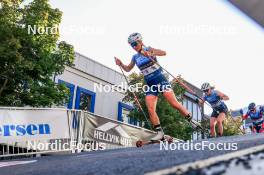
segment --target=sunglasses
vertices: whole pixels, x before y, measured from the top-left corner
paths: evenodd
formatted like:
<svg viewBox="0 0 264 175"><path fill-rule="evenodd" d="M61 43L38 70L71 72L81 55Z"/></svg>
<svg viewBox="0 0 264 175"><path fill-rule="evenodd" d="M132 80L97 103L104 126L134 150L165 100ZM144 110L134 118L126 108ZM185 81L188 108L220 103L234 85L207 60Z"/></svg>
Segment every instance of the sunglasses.
<svg viewBox="0 0 264 175"><path fill-rule="evenodd" d="M208 89L206 90L202 91L205 93L206 93L210 90Z"/></svg>
<svg viewBox="0 0 264 175"><path fill-rule="evenodd" d="M132 48L133 46L133 48L137 46L139 44L137 42L133 42L129 45L131 45Z"/></svg>

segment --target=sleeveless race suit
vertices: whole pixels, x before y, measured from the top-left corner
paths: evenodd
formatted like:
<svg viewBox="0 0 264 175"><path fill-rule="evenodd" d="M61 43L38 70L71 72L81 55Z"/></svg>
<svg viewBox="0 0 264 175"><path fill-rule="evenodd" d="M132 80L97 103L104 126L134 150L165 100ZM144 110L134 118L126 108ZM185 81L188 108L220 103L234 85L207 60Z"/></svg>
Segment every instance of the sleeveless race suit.
<svg viewBox="0 0 264 175"><path fill-rule="evenodd" d="M264 120L263 121L264 108L262 107L258 108L260 109L256 109L256 112L250 111L247 112L244 117L242 118L247 119L249 116L250 118L251 119L253 123L253 127L255 128L258 133L262 127Z"/></svg>
<svg viewBox="0 0 264 175"><path fill-rule="evenodd" d="M167 79L163 74L162 68L156 64L149 58L145 56L140 53L136 53L138 54L133 55L132 60L137 66L140 70L143 75L144 75L144 79L146 83L147 87L145 90L145 94L148 95L152 95L157 96L159 92L163 92L166 90L172 89L171 88L171 86ZM146 47L142 49L146 50L144 51L149 51L150 47ZM151 58L157 62L156 57Z"/></svg>
<svg viewBox="0 0 264 175"><path fill-rule="evenodd" d="M224 112L226 115L228 111L228 109L226 105L221 99L221 98L217 93L215 90L212 90L210 95L206 95L203 97L204 101L206 101L212 106L213 110L212 115L211 113L211 117L213 117L217 118L220 113Z"/></svg>

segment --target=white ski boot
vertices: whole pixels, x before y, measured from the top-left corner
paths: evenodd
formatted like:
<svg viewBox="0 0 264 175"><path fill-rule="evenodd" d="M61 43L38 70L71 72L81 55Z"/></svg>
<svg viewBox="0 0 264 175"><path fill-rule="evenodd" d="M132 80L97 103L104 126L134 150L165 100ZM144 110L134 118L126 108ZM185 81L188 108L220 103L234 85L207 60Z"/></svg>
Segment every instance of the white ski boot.
<svg viewBox="0 0 264 175"><path fill-rule="evenodd" d="M151 137L151 141L162 141L164 138L164 134L163 130L159 130L161 131L157 131L156 135L152 138Z"/></svg>

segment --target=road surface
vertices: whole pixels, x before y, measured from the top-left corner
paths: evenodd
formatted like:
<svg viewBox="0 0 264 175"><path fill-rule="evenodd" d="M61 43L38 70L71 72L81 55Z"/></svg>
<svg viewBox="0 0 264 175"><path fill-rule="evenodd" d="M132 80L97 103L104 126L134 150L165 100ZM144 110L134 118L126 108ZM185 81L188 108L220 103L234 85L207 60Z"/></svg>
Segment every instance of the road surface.
<svg viewBox="0 0 264 175"><path fill-rule="evenodd" d="M169 150L160 150L160 145L158 144L148 145L141 148L130 148L100 151L76 154L50 156L35 158L22 159L9 161L0 161L0 175L31 175L36 174L45 175L49 174L56 175L106 175L114 175L118 174L127 175L139 175L151 172L153 172L179 165L192 162L199 160L203 160L235 151L231 150L215 150L213 151L208 148L202 151L194 150L171 150L176 147L173 147ZM253 135L236 136L228 137L216 138L208 140L203 140L203 142L215 144L219 143L232 144L237 144L238 151L255 146L264 144L264 134L255 134ZM194 143L202 143L200 141Z"/></svg>

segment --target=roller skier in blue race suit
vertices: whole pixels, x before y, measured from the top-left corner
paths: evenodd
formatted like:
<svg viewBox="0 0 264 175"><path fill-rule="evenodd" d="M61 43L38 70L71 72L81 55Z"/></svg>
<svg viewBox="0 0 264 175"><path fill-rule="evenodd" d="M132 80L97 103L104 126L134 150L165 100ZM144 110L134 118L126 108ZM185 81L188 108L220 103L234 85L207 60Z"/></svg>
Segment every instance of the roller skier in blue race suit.
<svg viewBox="0 0 264 175"><path fill-rule="evenodd" d="M202 83L201 89L204 93L203 100L198 100L202 105L205 101L209 103L213 110L210 120L210 135L211 137L215 137L216 135L215 129L216 123L218 126L218 131L217 135L219 136L223 136L223 122L227 114L228 110L227 106L226 105L223 101L229 100L229 97L221 92L217 90L214 90L214 87L210 86L210 84L208 83L204 83L203 85Z"/></svg>
<svg viewBox="0 0 264 175"><path fill-rule="evenodd" d="M193 120L191 115L189 111L179 102L177 100L169 82L167 78L164 76L162 68L158 64L154 64L157 60L156 56L165 56L166 52L162 50L150 47L146 47L143 43L141 34L137 33L132 33L128 38L128 42L130 45L136 52L133 56L129 65L124 65L120 59L116 58L116 64L120 66L127 72L131 71L134 66L136 65L144 76L144 79L148 88L145 92L145 97L146 105L148 109L150 120L154 128L157 133L151 140L155 141L158 140L162 140L164 137L164 133L162 127L161 127L159 118L156 112L156 107L158 99L158 93L161 92L165 98L170 104L174 108L178 110L188 121L192 121L193 123L200 124Z"/></svg>
<svg viewBox="0 0 264 175"><path fill-rule="evenodd" d="M242 108L240 111L241 116L242 114L242 119L245 120L246 120L249 116L252 121L253 125L253 132L258 132L256 133L264 132L263 126L264 124L263 116L264 112L264 108L263 106L257 107L255 103L250 103L248 106L248 110L246 114L244 115Z"/></svg>

